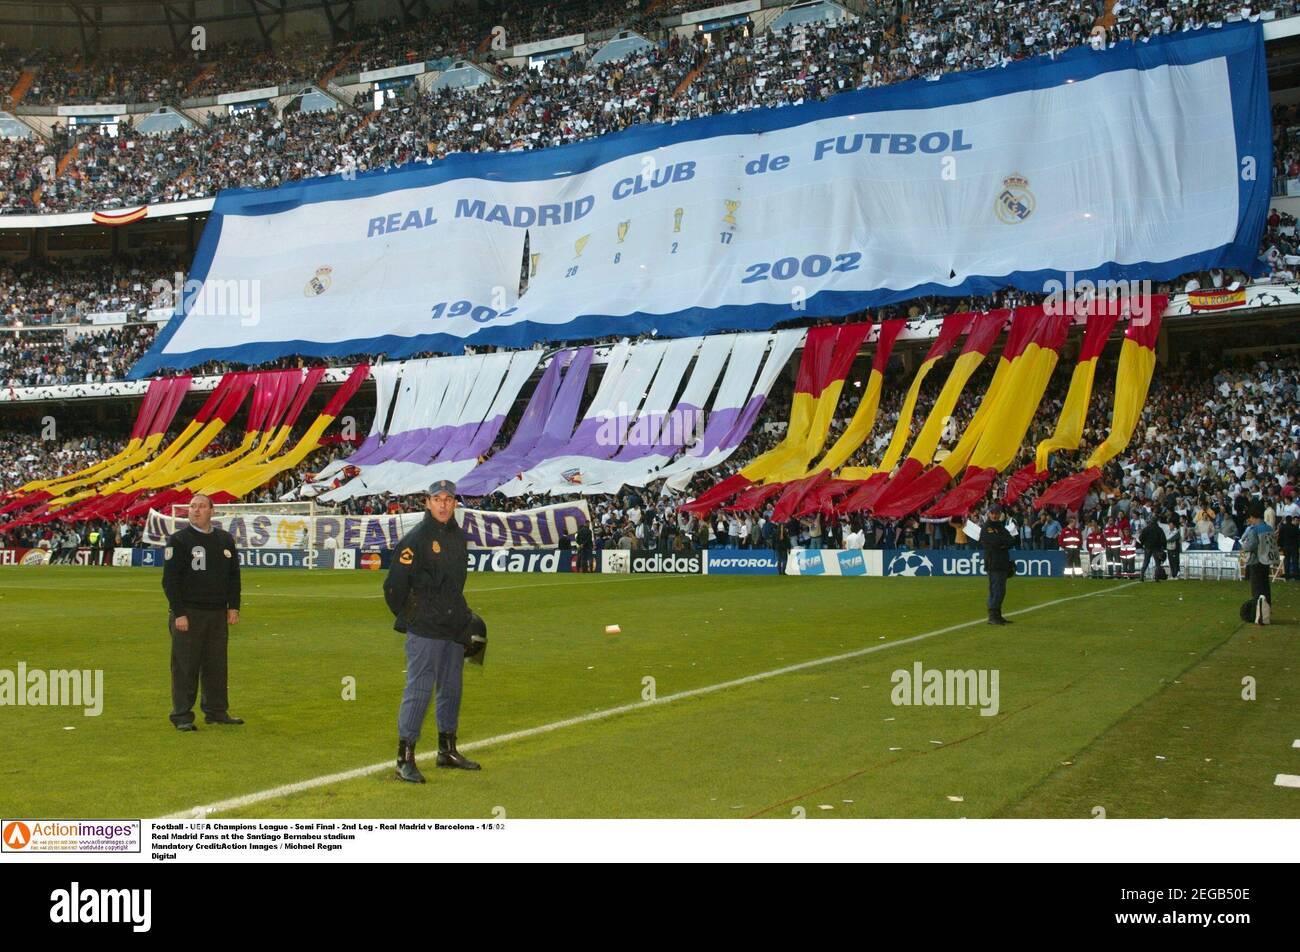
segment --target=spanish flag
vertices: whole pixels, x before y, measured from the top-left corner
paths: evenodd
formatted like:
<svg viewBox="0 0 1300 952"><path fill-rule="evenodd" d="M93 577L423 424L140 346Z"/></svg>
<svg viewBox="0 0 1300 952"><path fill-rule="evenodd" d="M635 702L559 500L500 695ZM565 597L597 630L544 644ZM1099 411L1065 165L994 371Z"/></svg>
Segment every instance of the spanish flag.
<svg viewBox="0 0 1300 952"><path fill-rule="evenodd" d="M897 472L869 507L879 512L901 497L912 483L933 460L946 423L950 418L970 378L983 362L1006 321L1005 313L999 312L977 314L972 324L966 342L909 453Z"/></svg>
<svg viewBox="0 0 1300 952"><path fill-rule="evenodd" d="M905 320L890 320L879 325L875 352L867 385L851 420L834 444L806 476L790 483L774 508L773 520L784 521L791 517L828 509L835 496L845 493L859 485L855 481L829 479L830 473L841 466L865 440L871 431L878 413L883 383L883 376L899 334L906 324Z"/></svg>
<svg viewBox="0 0 1300 952"><path fill-rule="evenodd" d="M956 343L972 322L974 314L969 311L944 316L938 334L917 371L906 395L889 444L878 467L845 467L838 473L841 479L863 481L861 485L851 493L838 505L841 512L859 511L868 508L883 490L894 468L898 463L911 430L911 424L920 390L929 372Z"/></svg>
<svg viewBox="0 0 1300 952"><path fill-rule="evenodd" d="M282 455L269 459L239 474L238 479L229 480L221 487L204 487L205 491L210 488L214 503L227 502L238 499L252 490L264 485L281 472L291 469L321 446L321 437L369 375L369 365L361 364L355 368L294 446ZM273 446L283 443L289 432L282 428L283 436L277 433L278 443L273 440Z"/></svg>
<svg viewBox="0 0 1300 952"><path fill-rule="evenodd" d="M1139 421L1156 363L1155 349L1162 316L1167 300L1162 296L1149 299L1143 314L1130 316L1122 346L1117 372L1110 433L1104 442L1095 449L1085 463L1083 471L1067 477L1054 484L1035 501L1035 507L1060 506L1072 511L1079 508L1090 487L1100 476L1102 467L1127 447Z"/></svg>
<svg viewBox="0 0 1300 952"><path fill-rule="evenodd" d="M780 444L757 458L740 471L679 508L702 517L721 506L732 497L758 483L772 483L781 491L782 472L802 475L809 461L821 450L844 380L862 342L870 330L869 322L812 328L806 336L785 436ZM755 500L759 494L750 494L736 503ZM761 496L766 500L774 493Z"/></svg>
<svg viewBox="0 0 1300 952"><path fill-rule="evenodd" d="M123 511L148 490L170 485L173 481L163 475L175 466L187 463L206 447L235 412L248 391L253 374L246 372L237 372L224 375L194 418L176 438L155 458L129 471L116 480L68 501L85 504L76 512L76 518L109 518Z"/></svg>
<svg viewBox="0 0 1300 952"><path fill-rule="evenodd" d="M51 479L32 482L18 490L19 494L42 494L40 499L49 499L91 482L99 481L149 457L156 449L191 384L190 376L185 375L171 378L156 378L149 383L126 446L114 456L74 473ZM13 503L0 510L3 514L15 507Z"/></svg>
<svg viewBox="0 0 1300 952"><path fill-rule="evenodd" d="M92 213L92 221L96 224L114 227L130 224L144 219L148 214L148 205L143 205L134 209L107 211L96 211Z"/></svg>
<svg viewBox="0 0 1300 952"><path fill-rule="evenodd" d="M1069 388L1052 436L1040 442L1036 450L1035 462L1027 465L1010 477L1003 498L1005 505L1013 504L1030 486L1047 478L1050 453L1060 449L1073 450L1078 448L1091 398L1097 362L1120 315L1122 303L1102 298L1086 309L1078 309L1075 314L1086 321L1084 336Z"/></svg>
<svg viewBox="0 0 1300 952"><path fill-rule="evenodd" d="M165 434L191 384L189 375L172 378L156 378L147 390L126 448L105 461L66 477L46 483L46 488L16 500L2 511L28 507L34 503L40 503L39 508L30 512L22 519L9 523L8 528L15 528L21 525L67 518L76 511L79 503L96 499L97 490L91 487L151 457Z"/></svg>
<svg viewBox="0 0 1300 952"><path fill-rule="evenodd" d="M925 516L933 518L965 515L987 494L996 476L1014 460L1043 395L1068 331L1070 317L1067 313L1048 314L1041 305L1026 309L1035 327L1024 352L1014 360L994 402L961 482L925 512Z"/></svg>

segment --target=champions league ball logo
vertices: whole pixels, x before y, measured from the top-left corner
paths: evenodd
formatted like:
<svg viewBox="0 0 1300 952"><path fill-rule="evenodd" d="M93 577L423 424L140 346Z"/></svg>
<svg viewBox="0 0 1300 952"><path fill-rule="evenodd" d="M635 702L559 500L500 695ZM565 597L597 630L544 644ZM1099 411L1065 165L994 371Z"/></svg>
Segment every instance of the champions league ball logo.
<svg viewBox="0 0 1300 952"><path fill-rule="evenodd" d="M889 564L886 569L886 575L907 577L922 576L929 576L934 574L934 567L931 561L925 555L911 551L906 551L898 554Z"/></svg>

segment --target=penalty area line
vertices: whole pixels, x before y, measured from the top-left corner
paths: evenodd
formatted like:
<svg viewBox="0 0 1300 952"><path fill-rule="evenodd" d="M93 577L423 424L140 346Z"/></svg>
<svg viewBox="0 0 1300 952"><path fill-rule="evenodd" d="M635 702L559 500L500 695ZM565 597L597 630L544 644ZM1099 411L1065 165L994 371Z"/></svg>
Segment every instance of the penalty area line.
<svg viewBox="0 0 1300 952"><path fill-rule="evenodd" d="M987 624L986 619L981 618L948 626L919 634L834 655L810 660L694 689L690 689L650 700L630 703L458 745L461 751L469 752L542 735L567 728L603 720L642 709L658 707L681 700L703 696L801 671L863 657L882 651L917 642L977 625ZM372 775L394 769L393 761L389 760L381 763L321 776L187 809L159 819L202 818L210 814L243 808L258 803ZM1130 582L1116 588L1060 598L1027 607L1007 614L1022 615L1069 602L1094 597L1139 583ZM417 762L436 758L436 750L417 756Z"/></svg>

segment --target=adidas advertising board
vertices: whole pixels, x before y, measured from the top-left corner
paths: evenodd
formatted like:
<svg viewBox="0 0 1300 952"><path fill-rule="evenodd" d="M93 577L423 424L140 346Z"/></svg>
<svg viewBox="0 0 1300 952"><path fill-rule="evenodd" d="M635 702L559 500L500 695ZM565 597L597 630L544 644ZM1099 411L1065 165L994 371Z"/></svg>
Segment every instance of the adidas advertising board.
<svg viewBox="0 0 1300 952"><path fill-rule="evenodd" d="M674 554L632 555L630 569L632 573L678 574L699 574L702 570L702 559L700 553L693 552L685 554Z"/></svg>

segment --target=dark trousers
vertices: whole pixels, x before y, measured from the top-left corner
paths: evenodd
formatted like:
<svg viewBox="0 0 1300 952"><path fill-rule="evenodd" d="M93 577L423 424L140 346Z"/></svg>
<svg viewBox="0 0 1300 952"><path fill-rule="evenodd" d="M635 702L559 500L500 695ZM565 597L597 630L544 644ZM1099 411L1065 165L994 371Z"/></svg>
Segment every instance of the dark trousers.
<svg viewBox="0 0 1300 952"><path fill-rule="evenodd" d="M1071 570L1080 568L1081 562L1080 549L1076 548L1065 549L1066 561L1066 569Z"/></svg>
<svg viewBox="0 0 1300 952"><path fill-rule="evenodd" d="M1284 577L1289 580L1300 578L1300 548L1289 548L1283 550L1284 554Z"/></svg>
<svg viewBox="0 0 1300 952"><path fill-rule="evenodd" d="M1149 565L1154 562L1157 567L1162 564L1164 552L1163 550L1156 550L1148 551L1144 550L1143 560L1141 570L1139 573L1139 581L1144 580Z"/></svg>
<svg viewBox="0 0 1300 952"><path fill-rule="evenodd" d="M1004 571L988 571L989 588L987 604L990 617L1000 617L1003 601L1005 596L1008 573Z"/></svg>
<svg viewBox="0 0 1300 952"><path fill-rule="evenodd" d="M1180 569L1180 548L1168 549L1169 567L1169 574L1172 579L1178 577Z"/></svg>
<svg viewBox="0 0 1300 952"><path fill-rule="evenodd" d="M406 654L407 660L406 685L400 706L398 720L399 736L413 742L419 739L428 707L436 689L435 716L439 733L456 734L458 727L458 717L462 691L462 681L465 649L461 643L445 639L422 637L408 632L406 639Z"/></svg>
<svg viewBox="0 0 1300 952"><path fill-rule="evenodd" d="M591 545L586 545L579 548L578 564L580 572L591 572L595 571L595 563L593 549Z"/></svg>
<svg viewBox="0 0 1300 952"><path fill-rule="evenodd" d="M1257 600L1259 596L1263 595L1271 607L1271 576L1272 568L1261 564L1247 565L1247 578L1251 586L1251 600Z"/></svg>
<svg viewBox="0 0 1300 952"><path fill-rule="evenodd" d="M174 617L169 613L169 629L171 636L171 677L173 708L170 718L174 724L194 722L193 708L202 683L201 709L207 717L223 718L228 714L227 680L228 676L227 655L228 633L226 609L188 609L187 616L189 631L183 632L176 630Z"/></svg>

